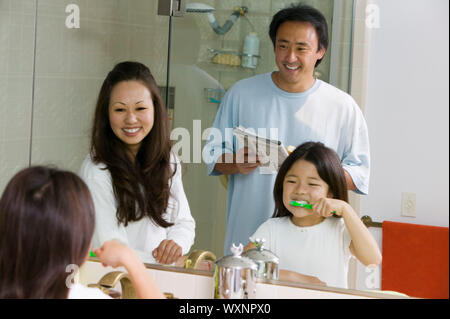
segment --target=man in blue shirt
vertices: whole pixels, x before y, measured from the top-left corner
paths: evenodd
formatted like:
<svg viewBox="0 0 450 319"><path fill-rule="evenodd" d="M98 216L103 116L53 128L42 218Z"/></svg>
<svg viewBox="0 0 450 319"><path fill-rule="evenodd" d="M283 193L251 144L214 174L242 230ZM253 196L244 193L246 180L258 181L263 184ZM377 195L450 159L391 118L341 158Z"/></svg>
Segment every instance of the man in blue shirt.
<svg viewBox="0 0 450 319"><path fill-rule="evenodd" d="M252 157L247 148L240 145L230 133L232 128L239 126L253 129L256 133L261 127L268 133L275 130L277 136L265 136L279 140L285 145L297 146L308 141L320 141L337 152L341 159L349 190L353 190L360 194L368 194L370 159L367 127L363 114L356 103L350 95L314 77L314 70L325 54L328 44L328 27L324 16L314 8L303 5L297 5L280 11L274 16L270 26L269 34L273 43L278 71L254 76L237 82L226 93L216 116L213 127L222 133L224 142L211 137L203 150L204 158L208 158L208 175L229 175L228 189L226 234L224 250L227 255L232 243L245 245L258 226L272 216L274 208L273 189L276 174L264 174L258 168L261 164L258 157Z"/></svg>

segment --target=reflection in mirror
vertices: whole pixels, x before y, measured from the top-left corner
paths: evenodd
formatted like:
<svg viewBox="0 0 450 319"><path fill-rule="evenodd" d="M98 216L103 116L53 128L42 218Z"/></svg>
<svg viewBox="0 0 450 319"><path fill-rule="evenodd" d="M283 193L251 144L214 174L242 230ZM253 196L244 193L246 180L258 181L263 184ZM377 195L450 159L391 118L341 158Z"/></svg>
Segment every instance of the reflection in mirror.
<svg viewBox="0 0 450 319"><path fill-rule="evenodd" d="M170 84L175 93L174 106L169 112L172 128L185 128L191 138L200 131L200 137L191 140L191 150L198 141L200 151L206 142L201 139L204 130L212 125L224 92L240 79L276 70L273 48L267 33L272 14L293 1L268 0L264 1L242 0L237 4L249 8L246 17L238 20L227 34L220 36L211 31L206 14L190 13L173 20L172 60L167 61L169 17L157 15L157 1L70 1L80 7L80 28L69 28L65 23L67 1L39 1L25 0L16 5L16 1L0 2L0 112L9 116L0 116L0 193L13 173L30 164L52 164L77 173L89 148L89 140L96 98L102 82L108 71L118 62L133 59L150 67L159 86L167 86L167 65L171 65ZM434 0L431 5L423 0L376 1L354 0L317 1L305 1L321 10L329 23L331 43L318 72L319 78L351 94L364 113L369 129L372 164L369 196L363 196L349 192L351 206L361 215L370 215L375 222L390 221L448 227L448 25L448 0ZM183 181L193 217L196 221L196 238L192 249L212 251L218 258L231 253L224 250L227 192L225 179L206 176L206 164L195 164L193 151L189 163L183 163ZM256 30L260 40L258 65L255 70L213 62L212 49L240 53L246 34ZM382 290L381 267L369 269L356 262L349 275L349 287L360 290ZM215 16L221 24L228 19L236 0L207 0L208 4L215 8ZM403 192L416 194L414 216L400 216L401 200ZM383 229L371 226L370 230L382 249ZM428 46L419 45L418 37L427 39L433 46L433 57ZM425 145L434 152L418 152L418 145ZM417 67L417 61L422 61L427 67ZM175 135L174 144L181 139Z"/></svg>

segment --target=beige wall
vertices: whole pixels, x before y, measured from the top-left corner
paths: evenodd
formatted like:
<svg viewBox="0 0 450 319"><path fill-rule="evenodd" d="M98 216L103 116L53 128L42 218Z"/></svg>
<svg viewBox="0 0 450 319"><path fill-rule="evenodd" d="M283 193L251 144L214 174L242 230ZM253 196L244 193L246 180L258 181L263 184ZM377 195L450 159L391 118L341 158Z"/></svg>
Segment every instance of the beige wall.
<svg viewBox="0 0 450 319"><path fill-rule="evenodd" d="M351 94L364 100L366 121L368 125L371 151L371 175L369 189L369 195L361 197L361 214L370 216L377 222L388 221L444 227L449 227L449 89L449 2L445 0L426 1L422 0L358 0L356 5L364 7L366 2L377 7L379 15L379 27L366 27L364 19L359 19L360 38L366 40L359 43L354 39L361 58L354 63L354 73L359 73L359 84ZM416 197L416 217L402 216L402 192L414 193ZM371 273L362 268L358 274L358 289L367 289L367 279ZM383 230L374 228L373 232L381 248ZM426 39L427 43L433 43L433 50L414 39ZM394 58L388 51L393 48L402 54ZM426 61L426 68L416 68L417 61Z"/></svg>

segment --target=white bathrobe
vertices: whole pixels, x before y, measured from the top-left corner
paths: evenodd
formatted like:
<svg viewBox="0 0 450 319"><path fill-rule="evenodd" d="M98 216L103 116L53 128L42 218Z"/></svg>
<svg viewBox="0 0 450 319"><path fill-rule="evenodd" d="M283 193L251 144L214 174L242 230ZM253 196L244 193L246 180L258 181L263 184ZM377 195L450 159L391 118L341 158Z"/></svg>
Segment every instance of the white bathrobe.
<svg viewBox="0 0 450 319"><path fill-rule="evenodd" d="M182 254L186 254L194 242L195 232L195 221L191 215L189 205L183 187L181 175L181 166L179 161L172 153L171 162L178 167L176 173L173 177L170 188L171 194L167 208L163 216L168 221L175 224L173 226L166 228L159 226L150 219L146 217L136 222L129 222L126 227L122 224L118 224L116 214L117 208L116 199L114 195L111 176L109 170L105 169L106 165L93 163L90 154L86 157L81 167L79 174L87 185L90 191L94 202L96 214L96 223L92 246L92 250L101 247L104 242L110 240L115 239L125 244L135 250L143 262L150 263L155 263L155 259L152 255L152 251L159 246L162 240L166 239L175 241L182 249Z"/></svg>

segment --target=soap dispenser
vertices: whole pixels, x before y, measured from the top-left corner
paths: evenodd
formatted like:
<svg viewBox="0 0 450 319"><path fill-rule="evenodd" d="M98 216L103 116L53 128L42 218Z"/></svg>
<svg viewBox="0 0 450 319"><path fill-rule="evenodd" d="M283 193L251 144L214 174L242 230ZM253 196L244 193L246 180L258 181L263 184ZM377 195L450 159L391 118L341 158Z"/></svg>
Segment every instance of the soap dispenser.
<svg viewBox="0 0 450 319"><path fill-rule="evenodd" d="M259 56L259 37L258 37L256 32L250 32L246 37L244 43L242 58L242 64L241 62L242 67L247 68L256 68L257 64L257 60Z"/></svg>

